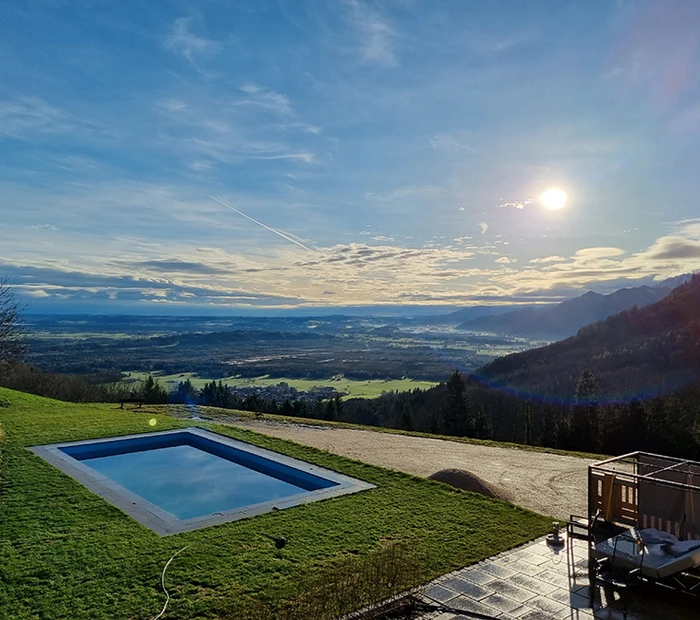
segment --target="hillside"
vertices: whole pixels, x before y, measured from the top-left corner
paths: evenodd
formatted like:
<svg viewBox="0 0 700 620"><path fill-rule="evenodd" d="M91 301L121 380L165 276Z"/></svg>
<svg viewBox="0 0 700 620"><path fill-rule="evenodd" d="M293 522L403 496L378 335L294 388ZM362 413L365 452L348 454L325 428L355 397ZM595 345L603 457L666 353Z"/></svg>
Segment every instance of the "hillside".
<svg viewBox="0 0 700 620"><path fill-rule="evenodd" d="M569 398L574 393L578 378L583 369L589 369L596 373L602 394L610 396L625 394L651 394L676 388L700 377L700 275L695 275L689 282L677 288L664 299L641 309L633 308L581 329L575 336L548 346L500 358L485 366L479 374L489 380L537 393Z"/></svg>
<svg viewBox="0 0 700 620"><path fill-rule="evenodd" d="M191 422L163 415L168 409L148 406L136 411L123 410L112 404L80 404L61 402L0 388L0 423L7 435L0 443L5 458L0 478L2 538L0 549L0 618L111 620L115 618L153 618L163 606L165 596L158 585L163 568L176 551L180 553L167 574L171 595L166 617L184 620L199 618L279 618L273 606L303 595L321 583L332 583L341 564L372 558L390 541L404 541L412 547L411 559L424 575L414 583L402 584L398 591L520 544L544 533L552 519L510 505L419 478L231 426L206 424L208 430L376 484L376 488L356 494L284 509L175 536L158 536L62 472L28 452L26 446L82 439L108 437L191 426ZM269 538L284 537L290 542L280 551ZM386 598L387 593L370 591L369 603ZM478 523L478 536L464 536Z"/></svg>
<svg viewBox="0 0 700 620"><path fill-rule="evenodd" d="M544 339L555 340L569 337L585 326L636 306L640 308L661 300L671 292L672 288L662 285L653 287L645 286L621 289L605 296L591 291L580 296L553 306L516 310L500 315L478 317L458 325L458 329L474 331L484 331Z"/></svg>

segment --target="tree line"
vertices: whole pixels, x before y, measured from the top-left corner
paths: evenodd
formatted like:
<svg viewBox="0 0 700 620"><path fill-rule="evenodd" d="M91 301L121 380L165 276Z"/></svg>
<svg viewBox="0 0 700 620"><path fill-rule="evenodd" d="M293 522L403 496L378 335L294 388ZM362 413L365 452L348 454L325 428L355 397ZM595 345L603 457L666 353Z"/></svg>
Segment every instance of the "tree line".
<svg viewBox="0 0 700 620"><path fill-rule="evenodd" d="M200 391L194 390L189 381L181 382L169 396L170 402L182 402L323 420L329 420L459 437L487 439L567 450L605 454L619 454L641 450L700 460L700 382L645 400L633 398L611 402L601 400L598 379L591 370L583 370L571 398L556 401L510 393L505 389L484 384L479 378L455 371L448 380L430 389L386 393L374 399L364 399L300 400L277 402L255 394L242 399L220 382L211 381Z"/></svg>

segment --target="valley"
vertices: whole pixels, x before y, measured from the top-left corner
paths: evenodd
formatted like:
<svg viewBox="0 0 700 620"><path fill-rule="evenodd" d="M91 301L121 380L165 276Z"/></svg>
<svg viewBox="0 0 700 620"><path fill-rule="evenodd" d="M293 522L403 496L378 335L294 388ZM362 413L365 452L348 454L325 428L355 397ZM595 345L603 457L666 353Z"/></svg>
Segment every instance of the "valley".
<svg viewBox="0 0 700 620"><path fill-rule="evenodd" d="M60 316L34 315L27 318L30 340L29 362L42 370L74 374L101 374L117 378L121 372L160 373L169 380L191 372L198 379L226 379L229 385L245 384L252 378L260 385L284 381L306 381L305 387L331 381L334 388L341 375L352 393L368 397L380 394L383 389L410 389L410 384L393 383L387 388L366 387L358 391L356 383L415 380L432 383L443 380L455 369L473 370L500 356L528 349L538 343L527 338L486 334L461 332L448 325L432 325L406 318L332 316L316 318L292 317L280 318L218 317Z"/></svg>

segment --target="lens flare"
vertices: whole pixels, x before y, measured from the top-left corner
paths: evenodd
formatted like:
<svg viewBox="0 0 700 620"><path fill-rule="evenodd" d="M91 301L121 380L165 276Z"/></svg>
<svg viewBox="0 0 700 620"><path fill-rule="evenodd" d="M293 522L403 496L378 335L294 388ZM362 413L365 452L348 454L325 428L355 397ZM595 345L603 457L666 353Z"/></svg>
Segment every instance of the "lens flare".
<svg viewBox="0 0 700 620"><path fill-rule="evenodd" d="M157 424L157 420L155 418L151 418L149 421L149 425L151 426L155 426Z"/></svg>

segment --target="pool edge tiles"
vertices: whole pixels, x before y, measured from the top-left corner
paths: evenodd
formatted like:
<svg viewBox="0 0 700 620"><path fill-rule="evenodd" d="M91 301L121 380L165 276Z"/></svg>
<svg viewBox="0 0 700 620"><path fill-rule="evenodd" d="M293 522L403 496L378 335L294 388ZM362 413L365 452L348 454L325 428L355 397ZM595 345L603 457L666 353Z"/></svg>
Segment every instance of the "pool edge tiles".
<svg viewBox="0 0 700 620"><path fill-rule="evenodd" d="M182 533L251 517L277 510L370 489L375 485L257 446L197 427L191 427L173 430L35 446L28 449L137 521L162 536ZM70 450L80 452L79 447L84 446L98 450L106 445L133 440L146 440L142 447L148 449L149 439L155 444L177 439L172 436L188 434L206 442L213 442L222 448L246 453L252 459L264 459L285 468L290 468L306 475L330 482L332 486L311 490L300 489L300 493L237 508L186 519L180 519L95 470L83 461L68 454Z"/></svg>

